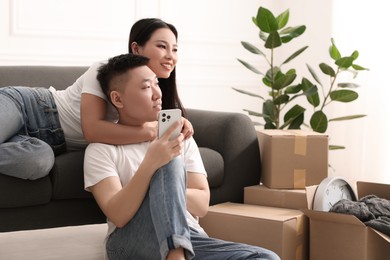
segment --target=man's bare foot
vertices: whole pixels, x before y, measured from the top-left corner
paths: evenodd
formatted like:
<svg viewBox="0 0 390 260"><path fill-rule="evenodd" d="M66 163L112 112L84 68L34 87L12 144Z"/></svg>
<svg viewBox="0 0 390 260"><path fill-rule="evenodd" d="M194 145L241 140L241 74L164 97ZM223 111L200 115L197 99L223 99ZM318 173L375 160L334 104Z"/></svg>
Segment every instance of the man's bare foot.
<svg viewBox="0 0 390 260"><path fill-rule="evenodd" d="M182 248L178 248L176 249L170 250L167 256L167 260L185 260L185 258L184 249Z"/></svg>

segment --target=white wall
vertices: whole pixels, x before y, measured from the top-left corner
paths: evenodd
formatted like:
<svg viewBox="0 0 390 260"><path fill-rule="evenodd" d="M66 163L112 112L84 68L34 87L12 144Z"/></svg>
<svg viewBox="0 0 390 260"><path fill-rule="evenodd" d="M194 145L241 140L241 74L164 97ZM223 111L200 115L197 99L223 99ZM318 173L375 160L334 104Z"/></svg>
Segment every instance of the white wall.
<svg viewBox="0 0 390 260"><path fill-rule="evenodd" d="M362 73L357 80L362 86L359 100L353 104L332 107L327 113L335 115L361 113L369 114L367 118L352 121L340 122L331 127L329 133L333 143L347 145L347 150L330 152L330 162L335 170L330 172L331 175L342 175L352 180L366 180L390 182L388 157L390 153L388 147L390 142L386 135L390 127L385 121L384 114L389 110L385 105L386 92L384 64L379 62L385 54L385 45L377 37L375 45L368 36L383 34L385 29L371 25L376 21L366 17L371 13L375 17L386 16L385 8L381 8L382 3L376 0L370 2L356 1L265 0L261 1L249 0L200 0L194 1L172 0L0 0L0 65L36 64L43 65L88 65L97 60L127 52L127 40L130 27L138 18L151 17L159 17L174 24L179 31L179 51L180 59L177 67L180 92L184 104L188 107L221 111L230 111L244 113L243 108L261 111L261 104L260 100L240 94L231 89L235 87L265 94L258 76L243 67L235 58L240 58L259 66L264 66L263 60L249 53L241 46L240 40L259 44L256 27L252 23L251 18L256 15L258 7L262 5L276 14L290 8L290 25L306 24L307 28L305 34L278 52L281 60L302 46L309 45L309 49L291 65L298 70L298 74L307 75L306 62L313 66L329 60L327 52L331 37L335 37L340 49L349 53L357 48L361 54L361 65L369 67L371 71Z"/></svg>
<svg viewBox="0 0 390 260"><path fill-rule="evenodd" d="M334 129L335 137L348 145L347 150L340 153L335 153L332 159L341 174L349 175L356 179L362 179L374 181L381 181L390 183L390 142L389 105L390 89L387 81L389 56L387 39L388 23L388 3L379 0L367 1L344 0L342 1L334 1L333 24L333 31L340 50L351 52L357 49L360 53L358 64L370 68L369 72L361 72L356 80L361 86L359 90L360 96L358 101L351 106L339 107L344 113L363 113L368 115L366 118L341 124Z"/></svg>

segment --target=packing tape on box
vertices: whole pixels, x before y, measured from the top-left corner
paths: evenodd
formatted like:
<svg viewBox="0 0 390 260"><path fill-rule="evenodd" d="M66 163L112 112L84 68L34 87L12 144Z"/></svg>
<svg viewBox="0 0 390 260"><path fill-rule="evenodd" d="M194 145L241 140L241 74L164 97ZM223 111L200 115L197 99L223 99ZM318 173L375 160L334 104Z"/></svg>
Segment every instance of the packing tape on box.
<svg viewBox="0 0 390 260"><path fill-rule="evenodd" d="M306 169L294 169L294 188L298 189L299 188L305 188L306 186Z"/></svg>
<svg viewBox="0 0 390 260"><path fill-rule="evenodd" d="M303 135L298 135L298 133L295 137L294 148L294 154L299 155L306 156L307 150L307 136Z"/></svg>

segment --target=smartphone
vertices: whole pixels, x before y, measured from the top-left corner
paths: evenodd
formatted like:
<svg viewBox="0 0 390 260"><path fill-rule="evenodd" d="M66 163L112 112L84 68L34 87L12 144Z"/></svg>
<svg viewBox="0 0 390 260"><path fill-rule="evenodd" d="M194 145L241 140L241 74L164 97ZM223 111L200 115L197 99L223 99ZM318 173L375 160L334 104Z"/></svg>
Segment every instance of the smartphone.
<svg viewBox="0 0 390 260"><path fill-rule="evenodd" d="M168 109L166 110L161 110L158 115L158 138L161 138L169 127L176 122L176 121L181 120L182 115L181 114L181 110L179 109ZM170 140L175 138L179 136L181 130L182 129L179 127L175 129L174 133L171 134Z"/></svg>

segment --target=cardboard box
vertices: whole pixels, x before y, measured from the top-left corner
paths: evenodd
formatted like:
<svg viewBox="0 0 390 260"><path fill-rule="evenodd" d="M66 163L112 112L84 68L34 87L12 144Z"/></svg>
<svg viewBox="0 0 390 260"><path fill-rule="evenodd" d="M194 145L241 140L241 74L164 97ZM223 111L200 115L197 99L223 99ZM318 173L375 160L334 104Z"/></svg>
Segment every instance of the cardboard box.
<svg viewBox="0 0 390 260"><path fill-rule="evenodd" d="M302 189L307 186L318 185L322 180L328 176L328 136L325 134L317 133L312 131L294 130L267 130L256 128L260 148L261 160L262 164L261 181L264 185L270 188L283 189Z"/></svg>
<svg viewBox="0 0 390 260"><path fill-rule="evenodd" d="M325 212L310 210L304 210L305 214L310 218L310 259L322 259L365 260L390 259L390 237L378 231L367 226L353 215ZM390 199L390 185L364 182L357 182L358 197L360 198L366 195L373 194L386 199Z"/></svg>
<svg viewBox="0 0 390 260"><path fill-rule="evenodd" d="M233 203L222 203L210 207L207 215L200 219L200 224L210 236L228 241L239 242L258 246L272 250L276 253L283 259L307 259L308 255L308 219L302 212L298 210L277 208Z"/></svg>
<svg viewBox="0 0 390 260"><path fill-rule="evenodd" d="M269 188L263 185L252 185L244 188L244 203L248 204L266 206L283 208L296 209L312 209L313 199L317 186L317 185L310 186L303 189L275 189Z"/></svg>

